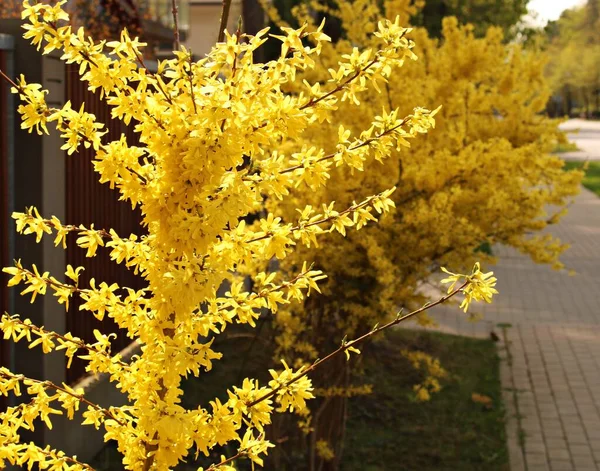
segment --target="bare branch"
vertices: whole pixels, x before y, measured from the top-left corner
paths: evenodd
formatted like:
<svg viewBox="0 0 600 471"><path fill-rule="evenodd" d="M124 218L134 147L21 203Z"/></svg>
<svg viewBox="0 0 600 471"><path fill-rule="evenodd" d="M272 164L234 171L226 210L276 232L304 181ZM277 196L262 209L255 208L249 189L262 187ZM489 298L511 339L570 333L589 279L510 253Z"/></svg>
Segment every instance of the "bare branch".
<svg viewBox="0 0 600 471"><path fill-rule="evenodd" d="M378 199L382 195L376 195L369 197L361 203L355 204L340 212L337 215L325 217L309 223L299 224L290 228L289 231L292 232L296 231L300 229L322 224L332 221L340 217L350 213L353 213L360 209L368 206L374 201ZM271 237L274 235L271 233L266 233L266 234L246 241L246 243L250 243L260 241Z"/></svg>
<svg viewBox="0 0 600 471"><path fill-rule="evenodd" d="M219 29L218 37L217 42L223 42L225 38L225 32L229 16L230 8L231 4L231 0L223 0L222 11Z"/></svg>
<svg viewBox="0 0 600 471"><path fill-rule="evenodd" d="M44 381L34 379L21 374L15 374L4 368L0 372L0 377L10 380L13 379L21 382L25 385L39 384L45 389L50 389L64 393L76 399L80 402L102 413L107 419L111 419L123 427L126 423L114 415L111 410L103 408L103 407L86 399L83 394L79 394L75 392L60 386L48 380Z"/></svg>
<svg viewBox="0 0 600 471"><path fill-rule="evenodd" d="M178 22L178 8L177 1L179 0L172 0L172 11L174 26L173 25L174 31L174 50L179 51L181 46L180 45L179 25Z"/></svg>

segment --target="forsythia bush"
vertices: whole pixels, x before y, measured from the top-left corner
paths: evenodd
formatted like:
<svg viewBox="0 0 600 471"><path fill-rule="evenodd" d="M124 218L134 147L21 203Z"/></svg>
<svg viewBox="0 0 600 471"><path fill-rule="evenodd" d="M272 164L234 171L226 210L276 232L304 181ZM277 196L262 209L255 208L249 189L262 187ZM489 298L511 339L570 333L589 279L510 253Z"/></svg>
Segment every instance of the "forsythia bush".
<svg viewBox="0 0 600 471"><path fill-rule="evenodd" d="M443 103L444 107L436 117L437 129L412 144L402 138L390 157L382 161L373 153L342 166L329 165L329 184L318 188L297 187L286 200L271 199L268 207L278 216L289 218L299 206L319 207L321 201L333 200L349 204L365 195L396 185L397 189L391 197L397 209L358 235L331 234L319 240L320 250L314 254L315 267L328 273L328 281L322 285L323 297L307 299L303 304L286 306L275 319L278 348L276 357L284 356L293 366L309 363L327 351L335 338L360 335L401 307L409 308L428 299L418 291L442 265L462 270L477 258L494 261L487 248L495 244L509 245L530 256L534 261L560 268L559 255L567 246L541 230L556 222L571 197L578 192L581 173L564 171L561 159L548 155L559 136L558 123L542 114L550 92L543 77L544 57L515 45L504 45L501 30L492 27L482 39L474 38L472 26L459 26L454 18L444 19L442 40L429 38L424 28L412 31L417 61L408 61L401 74L393 73L385 85L371 86L360 96L361 112L353 111L351 102L343 102L325 123L310 125L299 143L283 143L283 149L298 146L324 146L334 134L343 143L376 119L393 124L417 103L433 108ZM403 24L419 10L414 2L406 0L356 0L352 2L339 1L324 7L319 1L295 9L295 17L301 22L312 22L316 13L338 18L342 32L338 42L325 44L316 66L302 76L311 82L327 80L335 63L354 49L374 47L370 35L381 18L401 15ZM347 377L339 373L339 365L323 376L321 387L345 385L338 393L346 398L357 386L347 384ZM293 272L308 252L302 247L280 264L283 272ZM439 388L436 381L415 387L421 400ZM323 411L323 403L332 403L329 397L314 404L328 428L333 419ZM338 429L317 434L316 441L333 441L342 433ZM277 10L270 8L270 16L281 25ZM422 324L431 321L425 316L419 317ZM378 116L382 109L395 110ZM337 420L344 409L338 406ZM368 166L369 172L356 171Z"/></svg>
<svg viewBox="0 0 600 471"><path fill-rule="evenodd" d="M3 73L21 99L22 128L44 134L51 123L65 140L63 148L70 156L82 146L93 148L100 181L119 191L122 199L140 207L147 236L121 236L116 231L67 223L31 208L14 215L19 233L34 235L37 241L50 234L58 246L66 247L68 233L77 233L76 243L91 258L100 250L109 250L112 259L141 275L148 285L139 291L92 280L87 287L78 283L82 267L67 267L63 278L17 262L4 271L12 276L8 285L24 287L21 294L35 298L51 293L65 306L74 295L83 299L82 315L113 318L141 348L129 364L111 350L111 337L95 331L96 343L88 344L68 333L48 331L18 316L5 314L0 323L4 337L41 347L44 353L63 351L69 364L75 355L87 360L89 373L104 373L129 399L127 406L104 408L86 399L85 392L0 368L0 393L20 395L25 389L31 399L0 414L0 461L27 467L77 470L91 467L59 451L20 441L19 430L33 429L40 419L50 427L55 413L73 419L81 408L84 424L105 429L105 440L116 440L127 470L166 470L174 467L192 451L207 454L218 445L237 442L238 453L212 465L207 469L232 470L236 459L245 457L260 465L271 444L263 432L275 412L302 410L313 395L308 373L342 353L357 352L356 345L367 337L427 309L427 305L351 341L345 341L326 358L295 370L284 363L267 385L249 378L228 390L228 399L188 409L181 406L181 379L189 375L203 376L221 356L210 345L233 322L253 325L264 307L276 313L282 305L303 300L325 275L303 262L289 278L259 270L273 257L283 260L303 245L312 246L323 233L362 227L394 205L391 188L343 206L323 198L317 205L298 207L299 214L284 220L269 213L251 228L242 218L261 209L265 197L287 199L291 189L306 187L317 193L328 181L333 165L355 169L386 156L409 139L432 128L434 113L418 107L401 119L397 110L376 116L354 137L342 131L322 146L302 146L306 129L329 118L335 109L360 102L360 95L389 78L412 52L413 44L397 21L381 21L373 30L370 48L347 50L322 82L304 82L294 95L282 90L317 64L318 56L329 39L319 28L286 29L276 37L282 44L280 57L266 64L253 63L253 52L267 39L267 29L254 36L229 35L204 58L194 63L186 50L176 51L173 59L160 62L156 74L146 68L139 49L144 45L123 32L119 41L95 43L82 29L73 30L61 5L30 4L25 0L23 16L27 20L25 37L45 53L59 49L65 62L78 64L81 78L112 107L112 116L136 127L141 146L130 146L123 137L110 143L104 141L105 126L84 109L48 106L47 91L21 77L14 82ZM470 275L450 275L451 290L440 302L462 291L466 302L491 299L495 279L476 268ZM253 272L256 283L253 292L246 291L233 272ZM283 142L299 148L290 154L276 150ZM232 283L224 297L216 293L226 280ZM353 111L367 116L373 113L364 106Z"/></svg>

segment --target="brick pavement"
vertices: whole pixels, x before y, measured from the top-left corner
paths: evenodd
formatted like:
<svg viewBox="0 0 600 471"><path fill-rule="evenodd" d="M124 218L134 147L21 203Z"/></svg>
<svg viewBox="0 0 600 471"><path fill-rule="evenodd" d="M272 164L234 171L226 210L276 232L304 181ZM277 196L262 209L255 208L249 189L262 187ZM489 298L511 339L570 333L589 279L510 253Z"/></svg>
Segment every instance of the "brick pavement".
<svg viewBox="0 0 600 471"><path fill-rule="evenodd" d="M500 262L493 269L498 279L499 294L492 304L483 307L484 321L469 323L455 306L441 306L432 312L442 331L466 335L487 336L493 328L500 335L506 333L510 358L505 347L501 345L503 389L508 420L507 428L512 471L600 470L600 199L584 188L568 214L552 232L573 246L562 258L567 267L576 271L574 276L551 270L548 266L536 265L526 257L509 248L499 248ZM499 328L498 323L509 323L511 327ZM525 436L523 447L518 443L521 435Z"/></svg>

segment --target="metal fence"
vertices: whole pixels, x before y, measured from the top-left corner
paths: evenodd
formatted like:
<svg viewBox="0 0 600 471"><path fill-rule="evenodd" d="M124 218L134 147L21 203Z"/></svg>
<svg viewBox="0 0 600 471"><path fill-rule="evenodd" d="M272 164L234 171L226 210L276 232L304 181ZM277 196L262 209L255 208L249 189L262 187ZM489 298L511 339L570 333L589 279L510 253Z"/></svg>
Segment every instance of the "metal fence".
<svg viewBox="0 0 600 471"><path fill-rule="evenodd" d="M118 192L110 189L108 185L99 183L98 174L93 171L94 152L90 149L82 149L77 153L66 158L66 209L67 221L72 224L82 224L88 227L93 223L95 228L108 229L112 228L120 235L128 237L130 233L141 234L141 215L139 211L133 211L129 203L118 201ZM142 280L124 267L111 261L109 257L109 250L100 248L97 256L93 258L85 258L85 251L77 247L73 236L67 249L67 263L73 266L84 266L85 270L80 277L80 286L87 286L92 277L98 283L103 281L137 289L143 286ZM70 100L74 109L78 109L84 102L86 111L94 114L99 122L105 123L109 132L104 137L105 141L115 140L124 134L129 144L133 145L138 142L132 128L124 126L120 121L111 119L110 107L95 94L87 90L87 84L80 81L76 65L66 65L66 99ZM67 331L87 341L95 342L93 331L97 329L104 333L117 333L117 339L113 341L113 353L121 349L131 342L111 319L97 320L88 311L79 311L80 301L74 298L68 312L66 325ZM85 374L85 362L76 360L67 372L67 379L71 384Z"/></svg>

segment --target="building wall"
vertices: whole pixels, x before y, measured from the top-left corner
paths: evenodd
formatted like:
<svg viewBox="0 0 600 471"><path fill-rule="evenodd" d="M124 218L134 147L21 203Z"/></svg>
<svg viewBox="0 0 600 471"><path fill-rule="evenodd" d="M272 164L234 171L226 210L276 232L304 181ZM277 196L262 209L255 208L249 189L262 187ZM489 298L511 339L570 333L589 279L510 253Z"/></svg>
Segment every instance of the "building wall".
<svg viewBox="0 0 600 471"><path fill-rule="evenodd" d="M189 35L185 43L186 47L191 50L194 55L199 58L208 53L217 40L222 8L222 1L208 0L191 0L189 4ZM228 22L227 31L232 32L236 30L238 21L242 14L242 0L232 0Z"/></svg>

